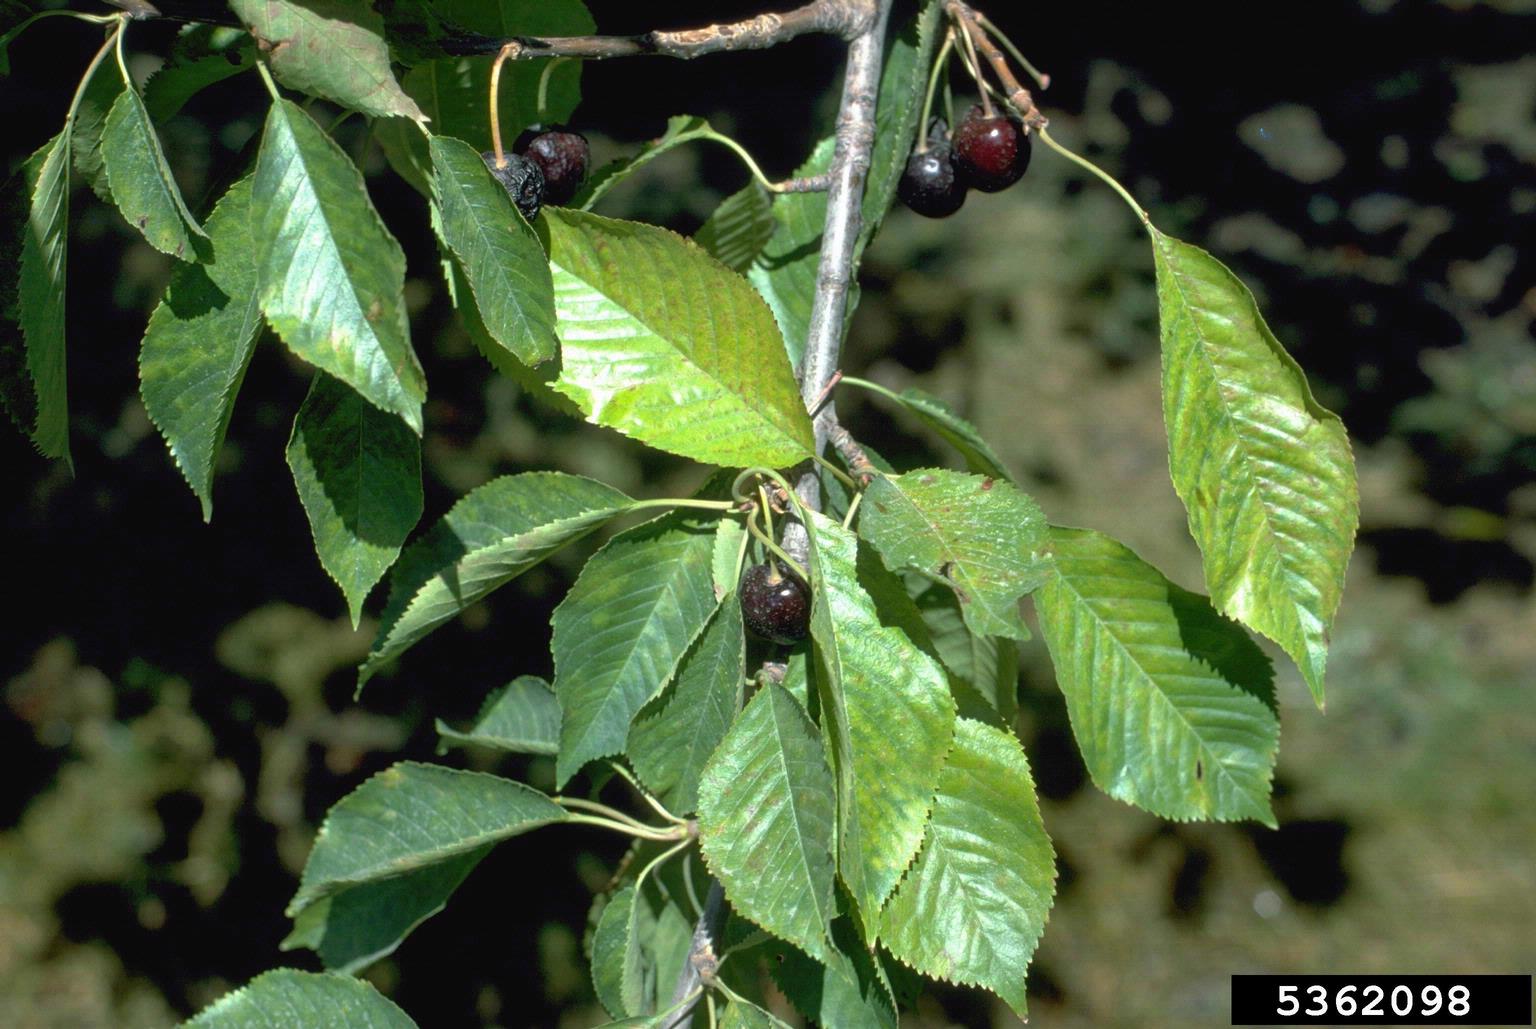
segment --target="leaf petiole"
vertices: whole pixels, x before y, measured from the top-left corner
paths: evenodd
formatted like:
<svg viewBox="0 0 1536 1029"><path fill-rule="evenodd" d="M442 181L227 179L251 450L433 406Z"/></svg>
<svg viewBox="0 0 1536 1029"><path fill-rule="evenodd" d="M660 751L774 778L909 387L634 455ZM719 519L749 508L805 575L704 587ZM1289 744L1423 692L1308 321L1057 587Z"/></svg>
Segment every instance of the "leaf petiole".
<svg viewBox="0 0 1536 1029"><path fill-rule="evenodd" d="M1036 128L1036 133L1050 148L1091 173L1109 185L1132 209L1149 232L1153 230L1148 212L1144 210L1126 188L1101 168L1056 142L1045 127Z"/></svg>
<svg viewBox="0 0 1536 1029"><path fill-rule="evenodd" d="M117 29L103 44L89 63L81 79L67 112L64 125L66 130L72 126L85 91L93 75L108 53L115 47L122 32L126 16L114 16L113 20L118 20Z"/></svg>

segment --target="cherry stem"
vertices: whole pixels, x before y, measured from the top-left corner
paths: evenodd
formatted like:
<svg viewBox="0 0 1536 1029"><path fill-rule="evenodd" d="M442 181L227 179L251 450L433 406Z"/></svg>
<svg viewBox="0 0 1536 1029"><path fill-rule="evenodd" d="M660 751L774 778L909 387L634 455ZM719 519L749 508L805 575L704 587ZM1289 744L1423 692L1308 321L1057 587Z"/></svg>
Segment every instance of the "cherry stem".
<svg viewBox="0 0 1536 1029"><path fill-rule="evenodd" d="M972 33L968 29L961 32L962 50L966 56L968 69L977 83L984 117L990 119L994 117L995 113L984 78L980 73L980 62L977 56L975 44Z"/></svg>
<svg viewBox="0 0 1536 1029"><path fill-rule="evenodd" d="M749 518L746 523L747 529L769 553L777 558L799 578L801 582L809 582L809 575L803 567L758 526L754 519Z"/></svg>
<svg viewBox="0 0 1536 1029"><path fill-rule="evenodd" d="M495 167L499 169L506 166L499 120L499 82L502 65L513 53L515 44L509 43L501 48L492 65L489 84L489 116L495 160Z"/></svg>
<svg viewBox="0 0 1536 1029"><path fill-rule="evenodd" d="M737 510L738 504L730 501L714 501L686 498L659 498L647 500L637 501L630 505L630 510L640 510L658 507L678 507L712 511L731 512Z"/></svg>
<svg viewBox="0 0 1536 1029"><path fill-rule="evenodd" d="M547 98L549 84L554 69L573 59L562 57L557 57L548 61L542 70L538 82L536 97L536 109L538 121L543 124L548 118Z"/></svg>
<svg viewBox="0 0 1536 1029"><path fill-rule="evenodd" d="M966 39L967 46L972 47L988 65L1002 87L1008 103L1017 113L1027 128L1038 130L1046 125L1046 119L1037 108L1029 91L1020 84L1009 65L1006 58L980 24L980 15L962 0L945 0L945 10L961 29Z"/></svg>
<svg viewBox="0 0 1536 1029"><path fill-rule="evenodd" d="M773 536L772 509L766 489L760 482L757 489L760 500L759 510L763 518L765 532L771 537Z"/></svg>
<svg viewBox="0 0 1536 1029"><path fill-rule="evenodd" d="M951 27L946 30L945 38L931 70L917 130L918 134L914 152L918 154L925 153L928 148L928 127L931 117L932 103L941 74L945 69L955 41L955 30ZM951 110L950 115L952 120L953 114Z"/></svg>
<svg viewBox="0 0 1536 1029"><path fill-rule="evenodd" d="M1093 163L1061 145L1052 138L1045 127L1041 126L1037 130L1037 135L1053 150L1090 172L1110 186L1131 208L1150 233L1154 231L1148 212L1140 206L1131 193L1111 175Z"/></svg>
<svg viewBox="0 0 1536 1029"><path fill-rule="evenodd" d="M1038 70L1022 53L1005 33L983 13L979 11L975 13L977 22L993 37L998 41L1038 84L1042 91L1047 90L1051 82L1051 76Z"/></svg>
<svg viewBox="0 0 1536 1029"><path fill-rule="evenodd" d="M851 477L831 463L824 456L817 454L814 458L817 464L829 472L851 491L856 492L860 489L859 484Z"/></svg>

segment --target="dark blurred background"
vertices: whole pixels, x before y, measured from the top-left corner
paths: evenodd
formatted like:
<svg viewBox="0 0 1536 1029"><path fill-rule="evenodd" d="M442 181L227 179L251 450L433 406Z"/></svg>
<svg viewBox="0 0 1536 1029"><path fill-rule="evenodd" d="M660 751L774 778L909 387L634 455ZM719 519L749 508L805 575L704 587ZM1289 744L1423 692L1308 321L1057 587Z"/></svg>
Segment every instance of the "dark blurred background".
<svg viewBox="0 0 1536 1029"><path fill-rule="evenodd" d="M1137 193L1163 229L1215 251L1255 289L1274 329L1352 431L1362 483L1363 529L1335 632L1326 715L1314 710L1289 663L1278 659L1284 729L1276 804L1282 828L1168 824L1104 798L1086 781L1042 647L1024 646L1020 724L1062 863L1061 893L1031 975L1033 1021L1044 1026L1226 1025L1227 975L1236 972L1530 972L1536 964L1536 699L1536 352L1530 333L1536 310L1536 4L1529 0L1337 0L1331 4L1082 2L982 6L1055 81L1040 99L1058 138L1106 166ZM308 375L270 340L257 352L229 433L208 526L136 399L136 344L170 267L77 180L71 208L69 363L75 474L0 431L8 603L0 652L0 1026L166 1026L269 966L315 967L308 951L282 955L283 908L323 811L370 773L400 758L433 755L432 718L463 719L490 689L519 673L548 673L548 616L590 548L561 555L420 645L353 704L353 669L372 635L350 628L340 596L319 568L282 454ZM1163 458L1151 262L1132 215L1111 193L1039 147L1024 183L935 223L897 209L867 257L845 368L895 388L919 384L967 413L1056 520L1117 534L1185 587L1199 588L1199 567ZM512 841L485 862L442 913L368 974L425 1026L585 1026L600 1023L581 955L586 909L621 857L618 845L575 831ZM451 318L420 198L393 176L353 118L340 137L364 162L375 201L409 253L413 334L431 383L425 446L427 521L492 475L560 466L644 493L676 495L699 472L544 410L487 367ZM677 113L700 113L747 145L770 175L787 175L831 124L840 46L809 38L767 53L592 64L576 121L601 159L631 151ZM4 90L6 171L56 132L99 33L55 18L14 44ZM208 90L162 130L173 165L194 206L233 171L267 101L248 74ZM691 232L745 176L724 149L692 146L653 163L600 208ZM602 32L684 26L761 12L760 3L588 1ZM902 467L954 458L896 414L844 391L844 422ZM978 992L940 988L923 997L911 1026L1017 1024ZM145 23L130 33L135 72L149 73L175 28ZM515 761L503 769L542 782L549 768Z"/></svg>

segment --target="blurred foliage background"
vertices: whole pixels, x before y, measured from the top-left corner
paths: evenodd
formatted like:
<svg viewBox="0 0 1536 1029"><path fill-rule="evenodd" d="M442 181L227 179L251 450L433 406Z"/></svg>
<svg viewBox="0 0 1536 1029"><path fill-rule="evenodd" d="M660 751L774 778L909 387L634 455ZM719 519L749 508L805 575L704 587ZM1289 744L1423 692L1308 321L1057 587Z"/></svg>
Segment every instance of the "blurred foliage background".
<svg viewBox="0 0 1536 1029"><path fill-rule="evenodd" d="M1056 81L1041 99L1057 134L1130 184L1164 229L1212 249L1256 290L1273 327L1353 433L1363 492L1363 532L1335 633L1327 714L1313 710L1293 669L1279 660L1283 723L1275 833L1251 826L1166 824L1107 799L1086 782L1042 646L1024 647L1020 724L1062 863L1060 896L1030 978L1035 1023L1069 1026L1227 1025L1227 975L1236 972L1529 972L1536 964L1536 631L1536 345L1536 68L1533 0L1348 0L1317 6L1083 1L1072 5L983 5ZM284 907L322 812L369 774L400 757L431 757L434 718L466 718L488 690L519 673L548 673L548 616L590 548L561 555L421 645L354 705L352 668L368 646L318 565L281 453L308 375L275 344L257 351L225 448L214 521L207 526L136 399L136 343L170 266L77 181L70 246L70 366L76 472L40 461L18 434L0 432L9 603L0 658L0 1024L10 1027L165 1027L264 968L313 960L279 952ZM1041 149L1024 184L936 223L896 210L867 259L845 367L895 388L919 384L971 417L1057 521L1113 532L1187 588L1199 588L1198 561L1165 470L1150 256L1129 212L1108 192ZM426 1026L587 1026L600 1022L581 956L586 910L621 858L621 844L572 830L513 841L488 858L447 908L368 975ZM431 379L424 456L429 520L467 489L504 472L559 466L650 495L687 490L699 472L544 410L486 366L455 323L440 283L424 209L351 119L340 138L370 172L370 191L409 254L414 337ZM787 174L829 124L841 59L837 43L809 38L769 53L591 65L577 122L603 160L658 134L671 113L704 114L755 152L771 176ZM98 36L83 26L52 19L11 48L6 171L55 132ZM165 128L165 143L189 197L205 197L238 163L266 104L249 74L208 90ZM723 150L692 147L658 160L601 208L691 232L745 176ZM940 443L848 390L838 400L846 424L902 467L953 460ZM602 31L625 32L757 14L758 2L589 3ZM1016 1025L981 994L941 987L923 997L912 1027ZM130 33L136 72L152 71L174 28L146 23ZM510 771L544 782L550 769L527 761Z"/></svg>

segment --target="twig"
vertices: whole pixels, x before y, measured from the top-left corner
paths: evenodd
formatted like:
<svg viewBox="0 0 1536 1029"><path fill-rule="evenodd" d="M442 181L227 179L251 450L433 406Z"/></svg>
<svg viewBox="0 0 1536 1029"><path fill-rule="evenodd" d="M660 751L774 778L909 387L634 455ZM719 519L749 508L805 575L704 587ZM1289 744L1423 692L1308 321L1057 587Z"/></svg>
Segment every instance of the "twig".
<svg viewBox="0 0 1536 1029"><path fill-rule="evenodd" d="M555 56L597 60L619 57L653 55L690 59L713 53L770 48L809 33L835 34L849 40L860 37L867 27L871 4L865 0L815 0L788 12L763 14L746 20L683 30L657 30L636 35L612 36L548 37L523 36L497 40L467 39L458 47L445 43L446 51L463 55L483 54L506 50L510 59L534 59Z"/></svg>

